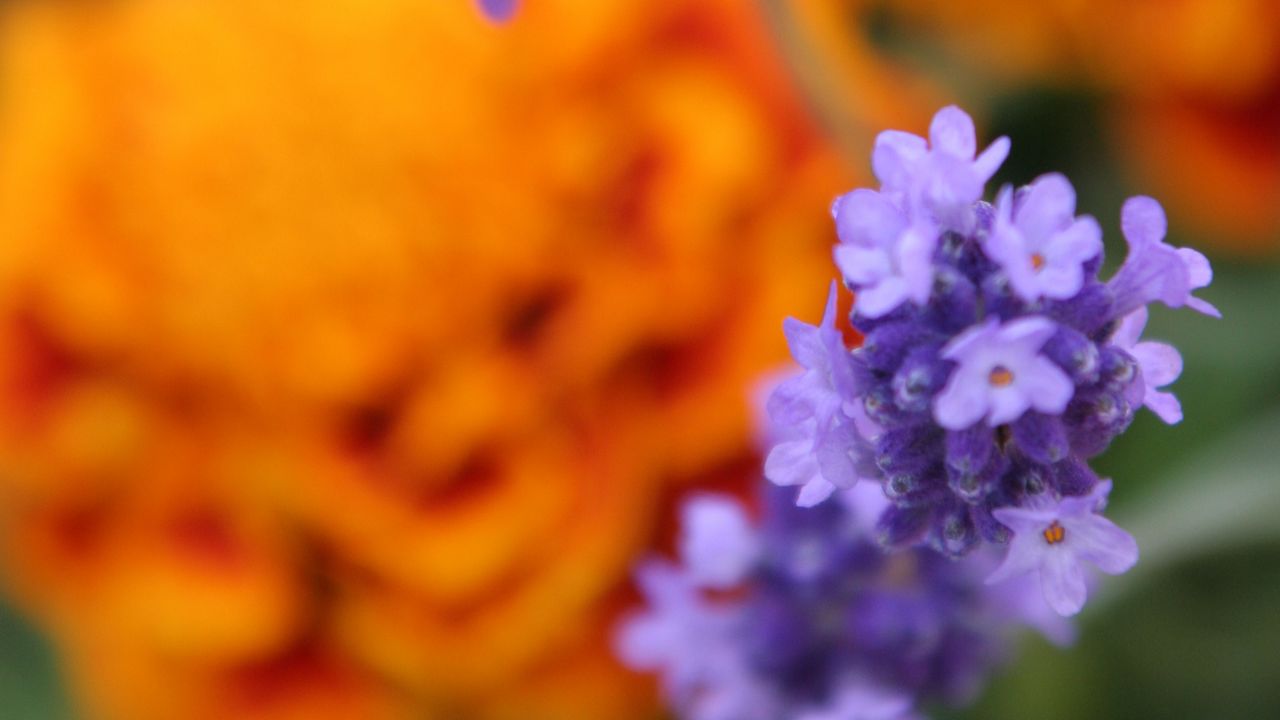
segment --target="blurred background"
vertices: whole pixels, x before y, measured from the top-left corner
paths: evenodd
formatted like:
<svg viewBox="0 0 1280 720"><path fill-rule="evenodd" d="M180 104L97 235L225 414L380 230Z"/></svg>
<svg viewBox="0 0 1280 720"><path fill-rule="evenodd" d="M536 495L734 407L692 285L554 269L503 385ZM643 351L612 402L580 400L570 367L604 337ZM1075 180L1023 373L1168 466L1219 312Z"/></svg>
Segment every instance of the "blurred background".
<svg viewBox="0 0 1280 720"><path fill-rule="evenodd" d="M886 127L922 132L936 107L956 101L978 118L980 143L1007 133L1014 146L997 184L1062 170L1107 232L1109 265L1123 257L1117 212L1127 194L1155 195L1170 212L1172 243L1204 250L1217 271L1206 296L1226 319L1156 310L1148 333L1179 345L1187 367L1176 387L1188 419L1170 429L1145 412L1099 463L1116 481L1115 516L1139 537L1145 560L1085 611L1079 645L1062 651L1030 637L973 709L936 711L938 718L1273 718L1280 714L1280 344L1280 7L1270 0L1057 0L1012 4L983 0L658 0L642 3L526 0L508 25L487 23L471 0L8 0L0 5L0 718L20 720L427 719L460 720L635 720L661 718L651 680L626 673L610 658L609 625L635 599L627 574L636 557L669 548L672 507L691 488L746 489L757 479L750 388L787 359L779 325L787 314L815 321L832 276L830 199L869 178L873 135Z"/></svg>

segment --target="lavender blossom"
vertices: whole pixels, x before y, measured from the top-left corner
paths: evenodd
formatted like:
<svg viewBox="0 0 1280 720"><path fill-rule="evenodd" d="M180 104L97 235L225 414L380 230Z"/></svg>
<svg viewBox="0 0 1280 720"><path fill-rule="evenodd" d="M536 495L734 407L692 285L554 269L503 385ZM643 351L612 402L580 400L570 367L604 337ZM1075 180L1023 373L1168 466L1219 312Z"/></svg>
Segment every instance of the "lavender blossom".
<svg viewBox="0 0 1280 720"><path fill-rule="evenodd" d="M1008 138L999 138L976 158L976 135L972 119L957 107L948 105L933 117L927 144L924 138L908 133L893 130L882 132L877 138L872 158L875 174L882 184L882 192L898 200L916 216L926 217L934 224L946 230L966 231L970 229L972 205L983 196L983 187L1007 157L1010 144Z"/></svg>
<svg viewBox="0 0 1280 720"><path fill-rule="evenodd" d="M1030 408L1045 413L1061 414L1074 392L1074 386L1064 371L1039 352L1056 331L1055 323L1043 317L1024 317L1001 326L994 315L983 324L972 327L949 342L942 350L941 357L956 362L957 366L934 404L934 419L947 430L964 430L985 416L988 425L993 427L1016 421Z"/></svg>
<svg viewBox="0 0 1280 720"><path fill-rule="evenodd" d="M1044 540L1024 519L1047 508L1075 508L1103 487L1087 463L1128 427L1137 408L1146 405L1168 423L1182 418L1176 398L1165 389L1181 372L1181 357L1169 345L1139 340L1149 302L1219 316L1213 305L1191 293L1208 285L1213 274L1203 254L1165 244L1165 213L1153 198L1133 197L1123 206L1121 224L1130 251L1122 267L1106 283L1097 277L1102 261L1101 231L1091 217L1076 217L1075 192L1062 175L1044 175L1023 190L1002 190L994 207L982 201L983 187L1009 151L1003 138L977 156L972 123L959 109L947 108L935 115L929 140L892 130L878 137L872 159L881 190L856 189L837 200L833 210L840 242L834 256L855 299L851 322L864 336L862 347L849 351L828 339L819 353L788 331L794 355L809 371L779 388L769 403L779 438L766 463L766 476L779 485L802 485L799 503L810 506L850 487L878 484L890 503L876 521L880 542L897 550L925 546L954 558L1005 546L1009 559ZM1059 613L1077 612L1084 598L1075 563L1042 567L1044 598ZM1080 532L1128 558L1131 547L1122 531L1088 534L1108 521L1090 511ZM1123 571L1127 562L1092 562L1106 572ZM1075 560L1102 558L1104 550L1093 546ZM1045 562L1062 563L1061 547Z"/></svg>
<svg viewBox="0 0 1280 720"><path fill-rule="evenodd" d="M1175 348L1167 344L1153 341L1138 341L1148 320L1148 310L1144 307L1135 311L1121 320L1112 338L1113 343L1130 354L1139 366L1143 385L1142 404L1150 409L1167 424L1177 424L1183 417L1180 402L1173 393L1159 390L1177 379L1181 374L1183 365L1181 356Z"/></svg>
<svg viewBox="0 0 1280 720"><path fill-rule="evenodd" d="M984 242L984 252L1003 268L1015 293L1024 301L1032 302L1042 297L1064 300L1075 296L1083 284L1085 263L1101 255L1103 249L1101 229L1092 217L1074 218L1075 192L1066 178L1056 173L1040 177L1028 187L1020 201L1016 202L1011 187L1003 189L996 202L994 225Z"/></svg>
<svg viewBox="0 0 1280 720"><path fill-rule="evenodd" d="M478 0L479 7L486 17L495 22L505 22L511 19L518 8L518 0Z"/></svg>
<svg viewBox="0 0 1280 720"><path fill-rule="evenodd" d="M651 559L641 566L637 576L648 606L624 620L615 641L621 658L633 668L660 673L669 705L682 720L916 720L919 702L964 702L974 695L990 671L1006 657L1012 632L1040 620L1026 613L1024 586L1017 577L1008 584L984 585L983 580L994 559L983 554L983 562L955 563L925 548L887 555L876 543L870 529L887 500L869 484L843 494L840 500L809 509L796 508L785 490L765 489L762 518L751 526L748 542L732 541L726 555L744 557L743 548L752 548L752 561L734 588L699 582L698 561L686 551L701 544L689 536L706 534L713 526L737 527L746 511L729 497L704 495L689 501L702 510L684 510L682 567Z"/></svg>
<svg viewBox="0 0 1280 720"><path fill-rule="evenodd" d="M1121 574L1137 563L1138 547L1132 536L1098 513L1112 488L1109 480L1097 484L1092 492L1082 497L1068 497L1036 506L999 508L994 511L995 517L1014 531L1009 551L1002 565L988 577L988 583L996 583L1021 574L1038 571L1046 599L1057 612L1064 616L1078 613L1085 603L1086 589L1082 563L1087 562L1110 574Z"/></svg>
<svg viewBox="0 0 1280 720"><path fill-rule="evenodd" d="M1220 313L1212 304L1191 295L1193 290L1206 286L1211 282L1212 272L1208 260L1200 253L1190 248L1175 248L1163 242L1167 229L1167 220L1160 204L1149 197L1139 196L1128 199L1121 210L1122 232L1129 245L1129 254L1124 264L1108 284L1113 296L1112 317L1122 317L1151 302L1157 301L1174 308L1185 306L1212 317L1221 317Z"/></svg>
<svg viewBox="0 0 1280 720"><path fill-rule="evenodd" d="M835 326L837 287L833 282L821 324L815 327L793 319L784 322L784 331L793 356L807 371L781 384L768 400L768 410L774 421L785 430L786 438L774 446L765 461L765 475L776 484L801 486L800 504L807 506L823 501L838 488L850 488L859 478L874 472L869 460L869 446L862 439L857 426L861 409L845 407L845 398L856 395L857 383L841 333Z"/></svg>

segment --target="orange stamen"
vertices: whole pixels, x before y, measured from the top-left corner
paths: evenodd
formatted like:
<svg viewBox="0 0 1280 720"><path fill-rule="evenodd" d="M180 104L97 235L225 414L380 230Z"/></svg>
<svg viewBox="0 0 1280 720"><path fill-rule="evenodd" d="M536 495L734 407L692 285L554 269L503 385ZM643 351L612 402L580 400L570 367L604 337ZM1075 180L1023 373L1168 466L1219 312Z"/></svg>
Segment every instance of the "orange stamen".
<svg viewBox="0 0 1280 720"><path fill-rule="evenodd" d="M1012 383L1014 377L1012 372L1003 366L997 366L990 371L989 376L989 383L995 387L1005 387Z"/></svg>
<svg viewBox="0 0 1280 720"><path fill-rule="evenodd" d="M1058 521L1054 520L1048 527L1043 530L1042 534L1047 544L1054 545L1062 542L1065 537L1065 530Z"/></svg>

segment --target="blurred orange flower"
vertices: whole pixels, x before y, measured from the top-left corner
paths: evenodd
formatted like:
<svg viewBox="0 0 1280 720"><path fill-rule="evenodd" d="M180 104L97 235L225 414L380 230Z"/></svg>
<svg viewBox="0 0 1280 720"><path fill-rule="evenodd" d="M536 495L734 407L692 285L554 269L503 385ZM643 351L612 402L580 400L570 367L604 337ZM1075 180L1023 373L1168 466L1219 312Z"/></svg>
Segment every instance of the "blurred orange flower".
<svg viewBox="0 0 1280 720"><path fill-rule="evenodd" d="M955 49L955 61L1007 82L1043 82L1082 85L1100 90L1108 106L1109 129L1144 191L1161 197L1172 212L1213 241L1238 250L1271 250L1280 245L1280 56L1280 4L1270 0L1132 0L1044 0L1012 4L993 0L907 0L877 4L916 42L922 32ZM863 8L867 0L833 0L832 5Z"/></svg>
<svg viewBox="0 0 1280 720"><path fill-rule="evenodd" d="M529 2L512 25L493 27L469 1L125 0L111 3L5 3L0 144L0 547L13 591L54 637L87 714L124 720L228 718L626 718L646 715L649 689L611 661L607 632L635 556L655 540L662 494L674 484L741 475L751 458L745 391L755 374L784 358L779 321L796 308L817 308L830 271L828 200L854 181L813 126L750 5L734 2ZM858 99L869 129L916 112L887 82Z"/></svg>

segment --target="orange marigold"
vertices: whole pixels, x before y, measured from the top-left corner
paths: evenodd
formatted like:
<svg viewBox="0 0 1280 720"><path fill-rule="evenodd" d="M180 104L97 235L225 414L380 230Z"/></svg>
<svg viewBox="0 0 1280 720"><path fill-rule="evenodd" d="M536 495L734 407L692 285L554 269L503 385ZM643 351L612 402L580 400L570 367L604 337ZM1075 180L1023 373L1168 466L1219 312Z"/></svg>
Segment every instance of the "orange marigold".
<svg viewBox="0 0 1280 720"><path fill-rule="evenodd" d="M648 689L612 662L606 636L635 555L653 542L664 487L728 473L751 456L745 389L756 374L784 357L778 323L830 275L828 200L852 182L797 100L760 19L742 2L539 0L502 28L483 21L471 2L404 0L125 0L109 3L5 3L0 89L0 552L16 595L53 636L88 714L125 720L248 718L625 718L645 715ZM912 111L880 85L866 93L865 111L899 117Z"/></svg>

